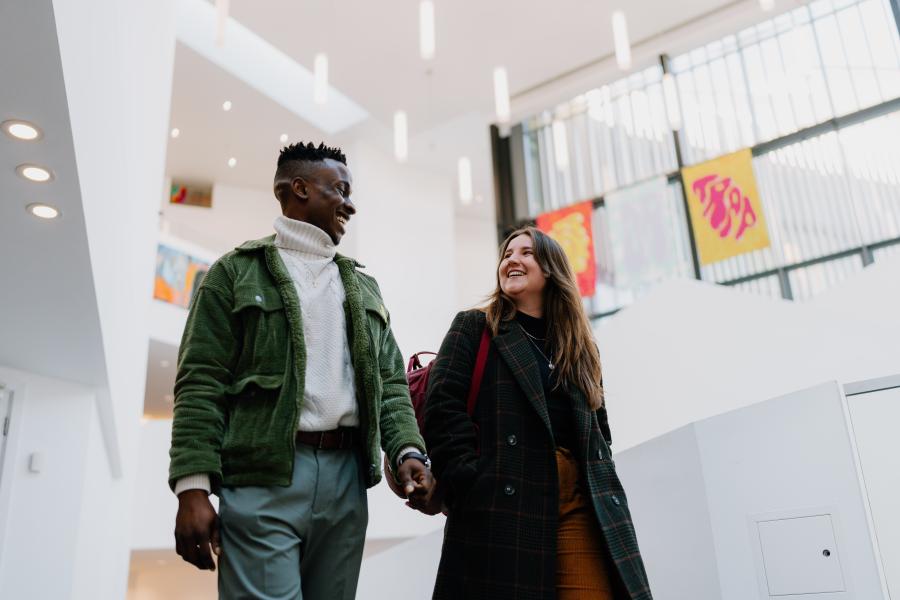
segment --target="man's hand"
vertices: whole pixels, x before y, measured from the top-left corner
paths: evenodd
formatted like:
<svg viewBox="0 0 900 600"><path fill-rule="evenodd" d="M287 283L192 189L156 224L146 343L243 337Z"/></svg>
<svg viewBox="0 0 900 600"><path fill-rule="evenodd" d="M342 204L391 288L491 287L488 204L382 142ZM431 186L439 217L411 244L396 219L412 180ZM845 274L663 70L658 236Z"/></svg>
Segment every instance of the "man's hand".
<svg viewBox="0 0 900 600"><path fill-rule="evenodd" d="M433 490L434 480L430 470L419 460L409 458L400 465L396 472L396 479L403 490L408 500L407 504L414 509L421 510L425 508Z"/></svg>
<svg viewBox="0 0 900 600"><path fill-rule="evenodd" d="M210 546L217 557L221 552L219 525L219 519L211 503L205 490L194 489L184 491L178 496L179 502L175 528L176 552L186 561L201 569L215 571L215 563L210 552Z"/></svg>

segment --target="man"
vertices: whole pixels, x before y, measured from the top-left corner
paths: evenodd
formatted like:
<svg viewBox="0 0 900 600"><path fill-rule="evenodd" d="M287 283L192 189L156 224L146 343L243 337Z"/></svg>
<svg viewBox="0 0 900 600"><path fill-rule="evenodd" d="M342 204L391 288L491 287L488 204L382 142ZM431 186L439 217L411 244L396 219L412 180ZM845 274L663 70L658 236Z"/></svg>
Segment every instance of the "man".
<svg viewBox="0 0 900 600"><path fill-rule="evenodd" d="M355 595L367 522L366 488L380 481L380 447L384 449L414 509L424 506L432 484L428 460L411 405L401 357L375 279L359 271L362 265L334 251L356 209L351 201L352 178L341 150L311 143L291 145L281 150L273 186L284 215L275 220L275 235L243 244L217 261L208 272L193 301L179 352L169 482L179 500L175 531L177 553L200 569L216 570L211 551L219 557L219 598L351 600ZM207 496L211 491L220 496L219 516Z"/></svg>

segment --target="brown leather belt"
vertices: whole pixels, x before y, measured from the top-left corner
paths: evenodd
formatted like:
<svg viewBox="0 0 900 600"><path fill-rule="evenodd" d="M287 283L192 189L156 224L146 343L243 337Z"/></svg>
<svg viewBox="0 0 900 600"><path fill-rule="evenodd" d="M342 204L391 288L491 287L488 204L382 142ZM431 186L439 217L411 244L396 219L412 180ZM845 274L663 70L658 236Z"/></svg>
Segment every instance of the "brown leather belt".
<svg viewBox="0 0 900 600"><path fill-rule="evenodd" d="M359 443L359 429L352 427L342 427L332 430L318 432L300 431L296 432L296 442L322 449L333 450L355 448Z"/></svg>

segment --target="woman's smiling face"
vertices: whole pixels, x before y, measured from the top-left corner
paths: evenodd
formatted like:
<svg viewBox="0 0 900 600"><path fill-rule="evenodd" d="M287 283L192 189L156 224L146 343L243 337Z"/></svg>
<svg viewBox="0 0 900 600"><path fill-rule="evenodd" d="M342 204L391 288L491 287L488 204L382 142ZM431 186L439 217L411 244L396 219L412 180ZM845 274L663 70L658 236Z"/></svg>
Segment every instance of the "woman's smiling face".
<svg viewBox="0 0 900 600"><path fill-rule="evenodd" d="M543 292L546 282L546 277L534 255L533 241L529 235L523 234L511 239L498 266L498 277L501 289L505 294L514 300L520 299L530 296L540 296Z"/></svg>

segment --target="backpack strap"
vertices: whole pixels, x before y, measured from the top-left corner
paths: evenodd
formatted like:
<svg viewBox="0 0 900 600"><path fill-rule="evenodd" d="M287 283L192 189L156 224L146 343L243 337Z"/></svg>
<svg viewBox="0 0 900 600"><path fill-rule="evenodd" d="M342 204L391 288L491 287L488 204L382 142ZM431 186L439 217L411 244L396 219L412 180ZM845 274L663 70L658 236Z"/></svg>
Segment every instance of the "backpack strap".
<svg viewBox="0 0 900 600"><path fill-rule="evenodd" d="M475 366L467 400L467 414L471 417L474 413L478 395L485 368L489 347L490 339L489 328L485 326L481 337Z"/></svg>

